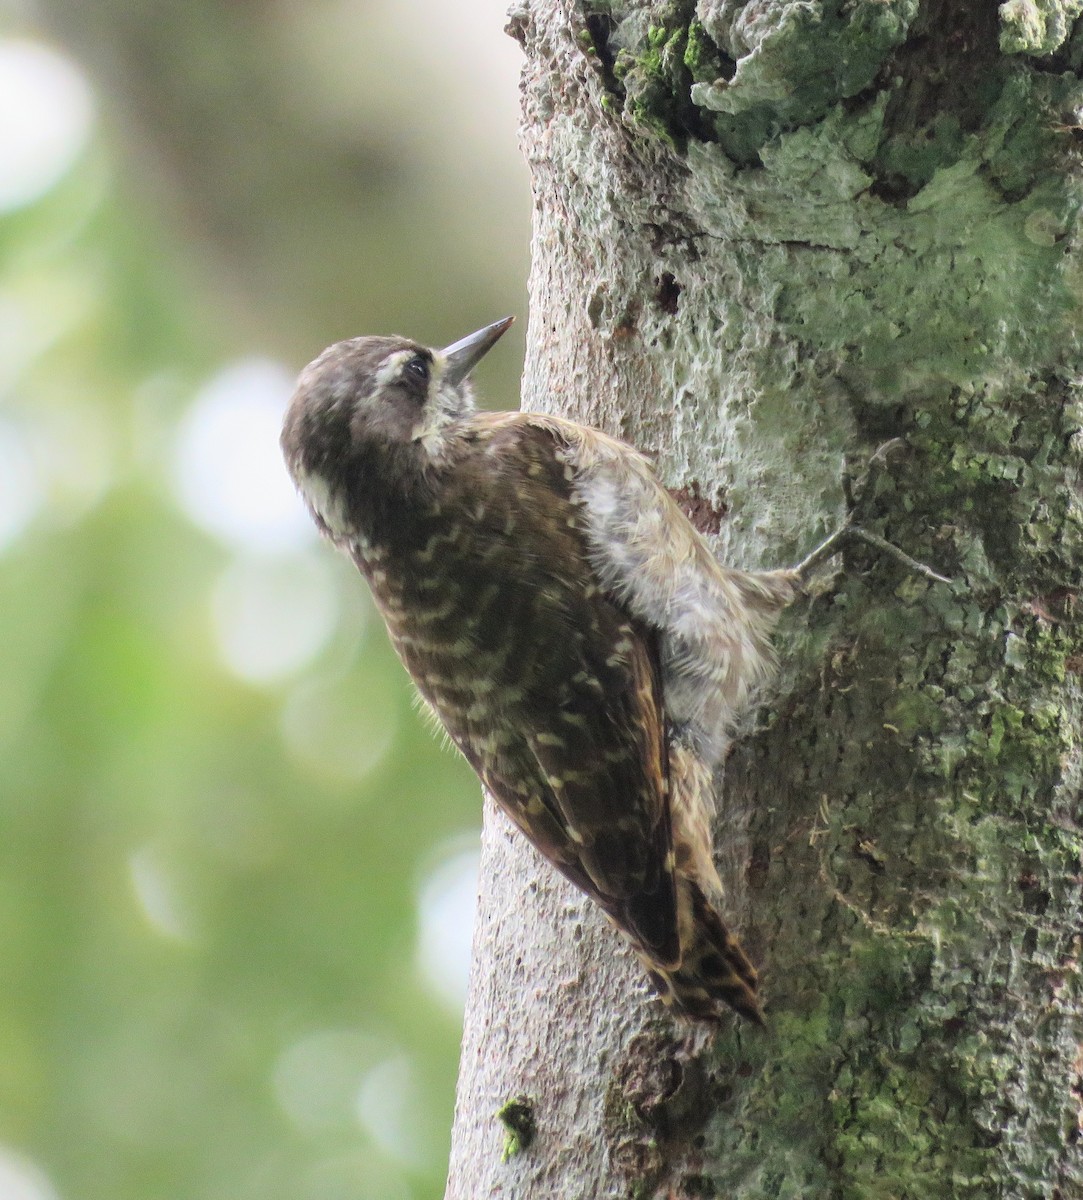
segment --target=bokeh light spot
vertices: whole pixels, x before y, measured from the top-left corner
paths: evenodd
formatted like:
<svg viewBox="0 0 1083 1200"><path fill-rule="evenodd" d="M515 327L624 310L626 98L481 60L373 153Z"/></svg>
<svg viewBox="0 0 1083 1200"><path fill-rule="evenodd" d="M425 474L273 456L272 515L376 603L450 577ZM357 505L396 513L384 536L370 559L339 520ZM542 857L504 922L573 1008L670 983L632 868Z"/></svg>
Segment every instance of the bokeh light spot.
<svg viewBox="0 0 1083 1200"><path fill-rule="evenodd" d="M192 921L176 883L157 847L147 845L134 852L129 858L129 871L133 891L147 923L158 933L173 941L188 942L192 936Z"/></svg>
<svg viewBox="0 0 1083 1200"><path fill-rule="evenodd" d="M356 1097L356 1113L361 1126L388 1157L409 1167L421 1168L427 1165L424 1141L420 1127L425 1105L413 1063L406 1055L400 1054L388 1058L372 1067L363 1078Z"/></svg>
<svg viewBox="0 0 1083 1200"><path fill-rule="evenodd" d="M33 519L44 499L44 488L27 440L16 426L0 419L0 553L16 541Z"/></svg>
<svg viewBox="0 0 1083 1200"><path fill-rule="evenodd" d="M308 555L284 559L241 557L229 565L218 581L212 594L212 612L220 653L227 667L240 678L255 684L270 683L290 675L311 661L327 644L337 625L339 614L338 591L330 557Z"/></svg>
<svg viewBox="0 0 1083 1200"><path fill-rule="evenodd" d="M34 456L40 470L48 496L49 515L53 522L71 525L84 518L104 497L113 481L115 453L106 417L89 404L54 407L35 415L35 426L29 433L33 440Z"/></svg>
<svg viewBox="0 0 1083 1200"><path fill-rule="evenodd" d="M81 70L69 59L41 43L17 39L1 39L0 44L0 212L9 212L27 205L49 191L69 171L86 146L91 131L94 105L91 90Z"/></svg>
<svg viewBox="0 0 1083 1200"><path fill-rule="evenodd" d="M6 1147L0 1146L0 1200L57 1200L58 1193L43 1171L27 1158Z"/></svg>
<svg viewBox="0 0 1083 1200"><path fill-rule="evenodd" d="M314 528L288 476L278 444L283 413L294 384L292 375L279 363L261 358L246 358L226 366L199 391L179 430L174 467L175 488L183 510L193 522L227 543L239 547L265 551L289 550L313 540Z"/></svg>
<svg viewBox="0 0 1083 1200"><path fill-rule="evenodd" d="M361 780L380 764L389 752L399 723L399 713L377 691L360 689L355 678L301 684L290 694L283 708L280 727L286 747L302 766L316 776L335 782L355 782Z"/></svg>
<svg viewBox="0 0 1083 1200"><path fill-rule="evenodd" d="M366 1073L387 1054L387 1041L362 1031L345 1029L329 1029L310 1033L289 1045L278 1058L273 1071L274 1093L282 1109L300 1130L310 1132L350 1126L355 1119L354 1106L356 1094Z"/></svg>
<svg viewBox="0 0 1083 1200"><path fill-rule="evenodd" d="M432 992L456 1014L461 1014L466 1000L472 938L475 917L479 862L479 850L476 837L453 839L442 847L436 864L423 880L418 895L418 934L416 961L423 980Z"/></svg>

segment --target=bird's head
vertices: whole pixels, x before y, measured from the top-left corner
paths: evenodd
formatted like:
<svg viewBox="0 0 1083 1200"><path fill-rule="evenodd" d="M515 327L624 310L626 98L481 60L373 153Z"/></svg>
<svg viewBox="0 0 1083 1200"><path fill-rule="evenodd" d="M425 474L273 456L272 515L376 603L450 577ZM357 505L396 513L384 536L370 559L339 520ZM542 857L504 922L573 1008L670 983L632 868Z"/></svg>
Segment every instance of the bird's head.
<svg viewBox="0 0 1083 1200"><path fill-rule="evenodd" d="M348 494L361 482L356 474L383 460L390 471L408 460L420 465L439 462L450 425L475 410L470 373L513 321L510 317L483 328L439 351L401 337L360 337L333 344L303 370L286 413L281 442L288 469L322 527L332 534L341 532Z"/></svg>

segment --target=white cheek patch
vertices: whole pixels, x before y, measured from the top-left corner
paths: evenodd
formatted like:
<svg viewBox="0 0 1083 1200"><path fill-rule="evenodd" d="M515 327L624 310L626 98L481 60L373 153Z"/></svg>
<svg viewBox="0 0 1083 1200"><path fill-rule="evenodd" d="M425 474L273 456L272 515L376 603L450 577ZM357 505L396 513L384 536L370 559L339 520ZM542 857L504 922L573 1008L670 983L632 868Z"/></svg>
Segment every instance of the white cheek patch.
<svg viewBox="0 0 1083 1200"><path fill-rule="evenodd" d="M464 397L460 389L445 382L447 361L442 355L434 352L430 370L430 380L427 397L413 432L413 440L421 442L430 458L439 458L444 449L446 427L473 409L473 401Z"/></svg>
<svg viewBox="0 0 1083 1200"><path fill-rule="evenodd" d="M432 351L432 362L430 368L430 377L433 382L438 385L442 380L446 367L447 361L445 357L438 352Z"/></svg>
<svg viewBox="0 0 1083 1200"><path fill-rule="evenodd" d="M415 438L422 437L445 420L445 412L448 402L445 398L445 392L443 379L447 361L435 352L430 367L429 382L426 397L418 424L415 429Z"/></svg>
<svg viewBox="0 0 1083 1200"><path fill-rule="evenodd" d="M320 474L298 471L296 478L297 485L303 497L313 512L328 528L334 536L344 536L347 532L347 523L345 507L333 493L327 481Z"/></svg>

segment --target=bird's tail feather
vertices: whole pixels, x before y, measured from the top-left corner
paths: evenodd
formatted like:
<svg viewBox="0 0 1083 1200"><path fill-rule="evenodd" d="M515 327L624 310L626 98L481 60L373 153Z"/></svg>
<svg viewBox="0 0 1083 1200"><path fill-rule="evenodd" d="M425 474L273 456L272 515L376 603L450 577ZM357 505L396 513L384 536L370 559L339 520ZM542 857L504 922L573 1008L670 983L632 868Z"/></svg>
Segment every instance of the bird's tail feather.
<svg viewBox="0 0 1083 1200"><path fill-rule="evenodd" d="M735 935L729 931L717 910L694 879L678 874L679 903L682 919L681 925L682 959L676 968L664 968L640 955L663 1002L684 1015L700 1020L718 1022L727 1006L759 1025L766 1023L757 998L757 973Z"/></svg>

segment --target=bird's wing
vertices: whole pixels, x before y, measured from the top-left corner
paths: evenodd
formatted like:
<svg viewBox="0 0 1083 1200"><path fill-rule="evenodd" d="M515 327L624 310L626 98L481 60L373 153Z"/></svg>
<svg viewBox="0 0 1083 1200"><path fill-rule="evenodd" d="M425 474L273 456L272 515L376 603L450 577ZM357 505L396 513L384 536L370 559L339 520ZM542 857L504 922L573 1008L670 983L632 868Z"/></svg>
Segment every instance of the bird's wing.
<svg viewBox="0 0 1083 1200"><path fill-rule="evenodd" d="M515 685L525 696L515 707L515 727L461 735L449 724L449 730L498 802L548 859L597 902L632 938L660 963L677 963L679 954L668 788L668 757L657 638L598 578L589 556L579 508L570 501L570 471L557 454L562 445L549 429L518 414L476 418L484 455L489 513L515 508L517 526L512 536L517 552L502 559L502 595L508 608L519 606L515 625L530 622L530 636L523 637L514 668ZM502 472L507 476L507 503L499 502ZM499 726L502 716L489 713L486 720Z"/></svg>
<svg viewBox="0 0 1083 1200"><path fill-rule="evenodd" d="M648 655L634 645L623 668L607 668L601 696L589 666L552 690L550 703L535 708L523 736L485 763L479 771L489 791L538 850L656 959L666 964L680 961L668 801L667 760L656 670Z"/></svg>

